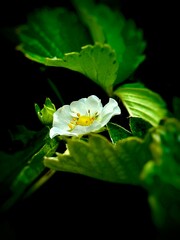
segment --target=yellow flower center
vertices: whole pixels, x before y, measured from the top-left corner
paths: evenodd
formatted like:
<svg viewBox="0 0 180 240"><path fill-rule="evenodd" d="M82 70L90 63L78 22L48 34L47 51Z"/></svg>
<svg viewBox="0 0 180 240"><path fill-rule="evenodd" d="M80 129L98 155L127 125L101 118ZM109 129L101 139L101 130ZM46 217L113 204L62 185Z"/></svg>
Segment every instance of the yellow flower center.
<svg viewBox="0 0 180 240"><path fill-rule="evenodd" d="M77 112L77 117L74 117L68 125L71 131L72 130L74 129L76 125L85 126L90 126L98 116L98 112L97 114L96 112L94 116L90 116L90 110L88 110L88 115L84 115L82 116L78 113Z"/></svg>
<svg viewBox="0 0 180 240"><path fill-rule="evenodd" d="M80 116L77 121L76 124L77 125L83 126L87 126L91 125L94 121L94 118L89 116Z"/></svg>

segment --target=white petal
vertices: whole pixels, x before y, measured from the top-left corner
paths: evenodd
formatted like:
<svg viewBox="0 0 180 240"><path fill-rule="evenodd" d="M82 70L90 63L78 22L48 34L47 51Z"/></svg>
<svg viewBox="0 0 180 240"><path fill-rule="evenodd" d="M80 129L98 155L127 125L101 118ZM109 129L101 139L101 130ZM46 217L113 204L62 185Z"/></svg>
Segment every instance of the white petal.
<svg viewBox="0 0 180 240"><path fill-rule="evenodd" d="M60 129L56 127L52 127L50 130L50 138L53 138L58 135L61 135L61 130Z"/></svg>
<svg viewBox="0 0 180 240"><path fill-rule="evenodd" d="M65 124L69 124L69 122L70 122L72 118L69 105L64 105L64 106L58 109L53 115L53 126L59 126L59 124L63 123L61 124L63 124L67 123Z"/></svg>
<svg viewBox="0 0 180 240"><path fill-rule="evenodd" d="M86 115L86 109L85 104L86 102L86 98L83 98L77 101L73 101L70 105L70 109L72 112L79 113L82 115Z"/></svg>
<svg viewBox="0 0 180 240"><path fill-rule="evenodd" d="M109 113L110 113L116 109L116 114L120 114L121 112L121 111L116 100L112 98L110 98L108 103L104 106L102 114L105 115Z"/></svg>
<svg viewBox="0 0 180 240"><path fill-rule="evenodd" d="M89 131L91 132L95 132L102 128L104 126L100 123L102 122L96 121L90 126Z"/></svg>
<svg viewBox="0 0 180 240"><path fill-rule="evenodd" d="M50 130L50 138L53 138L58 135L69 136L79 136L76 134L72 133L72 131L69 131L55 127L52 127Z"/></svg>
<svg viewBox="0 0 180 240"><path fill-rule="evenodd" d="M86 110L88 114L88 110L90 110L90 114L93 115L97 112L97 113L101 113L103 107L102 106L101 100L96 96L94 95L92 95L88 97L86 101Z"/></svg>
<svg viewBox="0 0 180 240"><path fill-rule="evenodd" d="M72 133L76 134L77 136L80 135L88 134L88 133L97 131L98 130L102 127L101 123L94 121L94 123L89 126L83 126L77 125L72 131Z"/></svg>
<svg viewBox="0 0 180 240"><path fill-rule="evenodd" d="M77 125L71 132L77 136L89 133L88 128L88 126L83 126Z"/></svg>
<svg viewBox="0 0 180 240"><path fill-rule="evenodd" d="M122 112L121 111L118 105L117 101L111 98L110 97L109 103L106 104L103 109L102 113L99 117L99 119L101 122L101 123L103 126L107 124L113 116L118 115Z"/></svg>
<svg viewBox="0 0 180 240"><path fill-rule="evenodd" d="M53 115L53 126L50 130L50 137L52 138L58 135L66 135L71 136L75 134L69 134L69 127L68 125L72 119L71 113L69 105L64 105L64 106L58 109Z"/></svg>

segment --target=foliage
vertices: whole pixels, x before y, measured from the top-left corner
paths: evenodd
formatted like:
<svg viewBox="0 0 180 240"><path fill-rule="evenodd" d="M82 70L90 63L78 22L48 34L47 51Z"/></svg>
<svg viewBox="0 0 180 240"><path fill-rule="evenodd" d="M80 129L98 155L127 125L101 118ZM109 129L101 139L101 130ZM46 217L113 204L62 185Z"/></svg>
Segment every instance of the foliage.
<svg viewBox="0 0 180 240"><path fill-rule="evenodd" d="M133 20L126 20L121 12L113 10L104 4L98 4L92 1L73 0L75 11L71 11L62 7L38 9L28 16L27 23L17 28L17 34L19 41L17 48L29 59L47 67L55 67L64 68L81 73L89 80L101 87L107 96L118 99L129 114L128 120L129 128L125 128L117 121L108 123L105 130L107 135L103 132L86 135L80 138L59 136L52 139L48 136L53 119L53 114L57 109L48 97L42 109L35 103L35 111L44 128L39 132L28 130L23 126L19 127L17 132L12 135L14 141L22 141L23 149L14 153L1 152L0 165L0 180L2 203L2 210L8 209L29 191L31 194L36 188L36 183L44 177L50 169L54 171L62 171L85 175L94 178L113 183L137 185L147 190L149 197L149 202L156 226L162 228L167 228L180 224L179 212L180 188L179 176L180 168L179 150L180 136L180 129L179 116L180 102L178 97L174 98L173 103L174 112L170 113L164 100L159 94L146 87L140 80L130 80L134 72L145 59L144 51L146 46L142 30L137 28ZM61 150L61 143L64 147Z"/></svg>
<svg viewBox="0 0 180 240"><path fill-rule="evenodd" d="M150 147L152 154L152 158L145 165L141 174L142 183L149 193L149 203L151 208L154 221L159 228L168 231L169 229L173 232L178 228L180 221L180 177L179 179L180 171L180 158L179 154L180 140L180 121L174 118L169 118L164 121L160 126L155 129L151 129L149 136L148 136L150 143Z"/></svg>
<svg viewBox="0 0 180 240"><path fill-rule="evenodd" d="M48 128L44 128L39 132L35 133L32 131L30 135L30 131L23 127L25 129L25 133L28 131L28 137L26 134L20 135L18 131L14 138L14 139L18 139L26 143L23 148L23 149L14 153L0 152L1 157L0 160L0 191L1 199L6 200L0 203L2 203L1 210L6 210L13 206L19 198L23 196L28 189L41 177L41 175L46 173L47 171L43 163L44 156L50 156L54 154L58 146L58 142L54 139L52 141L49 137Z"/></svg>

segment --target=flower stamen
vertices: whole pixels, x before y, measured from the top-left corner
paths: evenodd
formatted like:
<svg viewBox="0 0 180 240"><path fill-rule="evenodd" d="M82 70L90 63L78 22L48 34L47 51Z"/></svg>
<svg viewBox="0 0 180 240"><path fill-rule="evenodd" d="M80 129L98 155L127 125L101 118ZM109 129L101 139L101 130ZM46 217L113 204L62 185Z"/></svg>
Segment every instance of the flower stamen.
<svg viewBox="0 0 180 240"><path fill-rule="evenodd" d="M87 126L91 125L94 121L94 118L89 116L80 116L76 123L78 125L83 126Z"/></svg>
<svg viewBox="0 0 180 240"><path fill-rule="evenodd" d="M94 121L95 120L96 120L98 116L98 112L95 113L94 116L91 116L90 114L90 110L88 110L87 113L87 115L82 115L82 117L80 113L76 113L77 117L73 117L70 123L69 125L68 123L68 125L70 129L71 130L72 130L77 126L75 125L84 126L90 126Z"/></svg>

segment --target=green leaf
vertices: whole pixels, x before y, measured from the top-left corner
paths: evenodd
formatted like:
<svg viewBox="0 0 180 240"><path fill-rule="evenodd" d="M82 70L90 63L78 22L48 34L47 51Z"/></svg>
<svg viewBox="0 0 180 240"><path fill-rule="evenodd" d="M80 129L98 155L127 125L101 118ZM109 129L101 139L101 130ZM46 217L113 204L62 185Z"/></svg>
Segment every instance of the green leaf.
<svg viewBox="0 0 180 240"><path fill-rule="evenodd" d="M56 8L52 9L48 8L43 8L35 11L28 16L27 24L20 26L17 30L17 34L21 43L17 48L19 50L23 52L25 56L33 60L42 63L46 63L45 58L62 58L65 53L80 51L81 47L92 42L91 38L86 29L81 23L77 17L74 13L63 8Z"/></svg>
<svg viewBox="0 0 180 240"><path fill-rule="evenodd" d="M46 137L47 133L47 128L44 128L40 131L33 135L33 137L29 137L29 132L31 131L27 130L24 126L17 128L22 131L23 132L18 132L14 133L13 141L19 139L19 136L23 136L23 140L26 135L26 144L22 149L22 150L14 152L5 152L1 151L0 154L1 154L0 161L0 182L3 183L8 182L6 183L10 184L12 180L21 170L26 164L31 156L37 152L42 146L44 142L44 138ZM25 129L25 132L21 130ZM28 133L27 136L25 133Z"/></svg>
<svg viewBox="0 0 180 240"><path fill-rule="evenodd" d="M118 75L116 80L115 85L124 81L135 71L139 64L143 62L145 58L145 54L142 53L145 49L146 43L143 38L143 31L137 28L133 20L126 20L122 13L120 11L112 9L107 6L103 4L95 4L94 1L90 1L74 0L74 4L81 18L84 23L89 29L95 43L96 42L107 43L114 49L117 55L117 59L119 64L119 68Z"/></svg>
<svg viewBox="0 0 180 240"><path fill-rule="evenodd" d="M43 159L45 155L52 156L55 152L58 146L58 142L49 138L49 133L45 127L41 132L37 132L30 144L24 149L13 154L2 152L0 154L1 155L0 162L0 180L1 192L0 190L2 196L6 196L5 201L2 206L2 210L6 210L12 206L38 178L42 174L45 169L45 167L43 163Z"/></svg>
<svg viewBox="0 0 180 240"><path fill-rule="evenodd" d="M26 25L20 27L17 33L21 42L17 49L23 52L27 58L45 65L50 66L63 67L80 72L94 81L98 84L110 94L112 86L123 81L130 76L140 63L144 60L144 56L142 53L145 47L145 43L142 37L142 31L136 29L135 24L131 21L126 21L121 13L113 10L102 4L85 9L80 7L78 13L82 15L86 25L90 28L90 32L95 42L101 44L101 53L97 49L99 45L91 46L92 40L87 30L74 13L64 9L65 8L46 9L38 10L31 14ZM89 51L94 50L94 54Z"/></svg>
<svg viewBox="0 0 180 240"><path fill-rule="evenodd" d="M97 44L84 46L80 52L75 52L67 54L65 54L63 59L51 58L45 58L41 59L43 63L50 66L54 66L63 67L79 72L83 74L92 80L103 88L110 95L112 91L112 87L117 75L118 64L116 60L116 56L114 51L109 45L105 45L99 44L97 42Z"/></svg>
<svg viewBox="0 0 180 240"><path fill-rule="evenodd" d="M114 143L118 142L118 141L126 138L132 136L132 133L128 131L128 130L117 124L109 122L107 125L107 129L111 138L111 141Z"/></svg>
<svg viewBox="0 0 180 240"><path fill-rule="evenodd" d="M61 66L77 71L83 74L92 80L103 88L107 93L111 94L113 84L117 76L118 64L116 60L116 55L114 51L110 46L106 44L104 45L96 43L94 46L90 45L89 45L82 47L82 49L80 53L74 53L65 55L64 59L65 60L60 62Z"/></svg>
<svg viewBox="0 0 180 240"><path fill-rule="evenodd" d="M144 159L144 156L148 157L148 148L145 154L143 143L140 138L130 137L119 141L115 144L113 144L104 137L98 134L90 135L88 142L83 141L79 139L69 139L67 143L68 150L63 154L57 153L57 157L45 157L44 162L45 166L55 170L61 171L65 171L88 176L106 181L117 183L139 184L139 175L147 159Z"/></svg>
<svg viewBox="0 0 180 240"><path fill-rule="evenodd" d="M134 136L141 137L139 138L144 138L148 131L152 126L150 123L141 118L133 117L131 118L130 119L130 128Z"/></svg>
<svg viewBox="0 0 180 240"><path fill-rule="evenodd" d="M150 149L152 153L152 159L146 163L141 174L142 186L146 188L149 194L149 201L152 212L154 222L158 228L164 231L172 233L176 229L177 225L179 230L180 222L180 210L179 206L180 202L180 156L179 152L180 146L180 121L174 118L167 118L162 124L156 128L151 129L148 134L146 139L149 143Z"/></svg>
<svg viewBox="0 0 180 240"><path fill-rule="evenodd" d="M154 174L158 174L161 179L164 183L171 183L175 187L180 190L180 157L179 153L180 143L180 121L175 118L168 118L163 121L162 125L157 126L159 127L152 128L149 132L146 137L146 141L149 141L150 146L151 144L151 148L153 159L153 165L154 165L156 169L154 169L152 173ZM147 177L147 185L151 184ZM149 172L149 168L145 169ZM148 176L152 177L152 175ZM145 176L144 174L141 175Z"/></svg>
<svg viewBox="0 0 180 240"><path fill-rule="evenodd" d="M105 44L86 45L87 43L91 43L90 38L87 34L86 30L83 25L82 26L74 14L64 9L58 8L51 10L43 9L32 14L29 18L28 24L20 28L19 37L22 43L17 48L25 54L25 56L32 60L48 66L62 67L79 72L83 74L101 86L110 95L112 92L112 87L117 77L118 65L115 52L109 45Z"/></svg>
<svg viewBox="0 0 180 240"><path fill-rule="evenodd" d="M77 13L80 17L82 22L87 26L94 42L106 43L106 39L103 27L100 25L98 21L96 12L98 5L95 5L93 1L91 0L84 1L82 0L72 0L73 3L76 9Z"/></svg>
<svg viewBox="0 0 180 240"><path fill-rule="evenodd" d="M165 101L163 100L159 94L154 92L149 89L144 87L142 84L138 83L134 83L130 84L125 84L117 89L114 93L120 98L130 115L130 117L136 117L141 118L146 121L149 122L152 126L156 126L159 124L160 120L167 116L168 111L167 110Z"/></svg>

